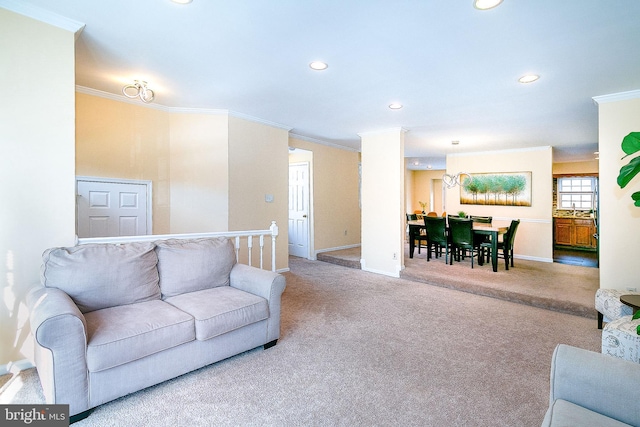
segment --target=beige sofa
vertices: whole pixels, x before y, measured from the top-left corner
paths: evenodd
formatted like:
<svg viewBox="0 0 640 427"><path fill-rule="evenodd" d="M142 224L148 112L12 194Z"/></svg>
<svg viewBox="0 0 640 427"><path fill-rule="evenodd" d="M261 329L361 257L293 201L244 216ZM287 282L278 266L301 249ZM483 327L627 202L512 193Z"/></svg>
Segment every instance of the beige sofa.
<svg viewBox="0 0 640 427"><path fill-rule="evenodd" d="M280 331L280 302L286 283L283 275L237 263L232 242L222 237L189 240L164 240L151 243L92 244L50 249L43 254L42 286L31 291L28 297L31 328L35 341L35 362L47 403L68 404L73 422L89 415L91 409L106 402L259 346L267 348L276 344Z"/></svg>

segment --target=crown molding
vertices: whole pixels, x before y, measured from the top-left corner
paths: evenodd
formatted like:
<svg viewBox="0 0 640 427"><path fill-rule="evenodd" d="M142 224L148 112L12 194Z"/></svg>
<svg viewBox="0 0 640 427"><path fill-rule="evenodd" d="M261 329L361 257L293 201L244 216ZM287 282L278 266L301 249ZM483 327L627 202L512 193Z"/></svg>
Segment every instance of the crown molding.
<svg viewBox="0 0 640 427"><path fill-rule="evenodd" d="M222 109L187 108L166 106L153 102L147 104L133 98L129 98L123 95L115 94L82 86L76 85L76 92L121 102L171 113L196 114L225 115L285 130L288 132L292 129L291 127L230 110Z"/></svg>
<svg viewBox="0 0 640 427"><path fill-rule="evenodd" d="M292 129L292 127L281 124L252 116L242 113L230 110L229 113L230 116L257 123L285 130L288 132Z"/></svg>
<svg viewBox="0 0 640 427"><path fill-rule="evenodd" d="M401 127L396 127L394 128L384 129L380 130L372 131L361 132L356 135L361 136L359 137L366 136L380 134L395 132L404 134L404 133L408 132L408 129Z"/></svg>
<svg viewBox="0 0 640 427"><path fill-rule="evenodd" d="M593 101L597 104L601 104L610 102L614 102L626 100L636 99L640 98L640 90L632 90L634 91L629 91L611 94L592 97Z"/></svg>
<svg viewBox="0 0 640 427"><path fill-rule="evenodd" d="M290 133L289 135L291 139L292 138L298 139L304 141L313 143L326 146L333 148L340 149L353 152L360 152L360 150L355 148L340 145L326 141L306 136L294 133Z"/></svg>
<svg viewBox="0 0 640 427"><path fill-rule="evenodd" d="M47 24L51 25L64 30L69 31L75 34L76 40L84 28L85 24L37 7L14 0L0 0L0 7Z"/></svg>
<svg viewBox="0 0 640 427"><path fill-rule="evenodd" d="M527 152L542 151L553 150L553 146L537 146L539 147L518 148L499 150L486 151L476 152L454 153L450 153L445 156L448 157L463 157L483 155L493 155L503 153L518 153Z"/></svg>
<svg viewBox="0 0 640 427"><path fill-rule="evenodd" d="M155 103L151 103L147 104L141 101L134 98L129 98L122 95L115 94L108 92L102 91L95 89L77 85L75 87L76 92L107 99L119 102L123 102L129 104L152 109L168 112L172 111L171 107L167 107L160 104Z"/></svg>

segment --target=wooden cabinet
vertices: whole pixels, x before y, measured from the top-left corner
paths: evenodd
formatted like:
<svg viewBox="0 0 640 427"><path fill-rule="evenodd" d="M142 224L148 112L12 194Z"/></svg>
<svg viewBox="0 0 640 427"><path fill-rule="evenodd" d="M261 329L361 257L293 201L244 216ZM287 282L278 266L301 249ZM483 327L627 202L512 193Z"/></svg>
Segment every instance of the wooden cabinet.
<svg viewBox="0 0 640 427"><path fill-rule="evenodd" d="M596 248L596 239L593 237L596 231L593 219L587 218L555 218L555 244L560 245L573 246L585 248Z"/></svg>
<svg viewBox="0 0 640 427"><path fill-rule="evenodd" d="M555 223L555 243L559 245L565 245L572 246L572 236L573 220L570 218L556 218Z"/></svg>

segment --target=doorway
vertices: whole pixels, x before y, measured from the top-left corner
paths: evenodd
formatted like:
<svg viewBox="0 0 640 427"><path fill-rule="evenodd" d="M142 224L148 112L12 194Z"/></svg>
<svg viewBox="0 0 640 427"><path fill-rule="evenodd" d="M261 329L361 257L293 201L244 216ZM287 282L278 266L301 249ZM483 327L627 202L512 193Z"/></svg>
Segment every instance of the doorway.
<svg viewBox="0 0 640 427"><path fill-rule="evenodd" d="M130 236L152 234L152 205L151 201L152 187L151 181L140 181L90 177L76 177L77 234L79 238Z"/></svg>
<svg viewBox="0 0 640 427"><path fill-rule="evenodd" d="M295 162L289 164L289 194L288 207L289 211L288 218L288 239L289 255L306 258L310 258L310 232L310 162Z"/></svg>
<svg viewBox="0 0 640 427"><path fill-rule="evenodd" d="M598 221L599 199L598 195L599 185L599 178L597 174L554 174L553 182L553 261L562 264L591 267L599 267L599 244Z"/></svg>

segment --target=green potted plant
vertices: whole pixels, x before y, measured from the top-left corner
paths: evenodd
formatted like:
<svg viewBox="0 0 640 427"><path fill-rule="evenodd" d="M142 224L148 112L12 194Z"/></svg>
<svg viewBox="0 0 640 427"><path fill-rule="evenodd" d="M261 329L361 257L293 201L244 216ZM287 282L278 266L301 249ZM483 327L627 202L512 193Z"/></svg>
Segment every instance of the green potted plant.
<svg viewBox="0 0 640 427"><path fill-rule="evenodd" d="M623 166L620 170L617 180L618 185L623 189L640 171L640 156L636 156L630 160L627 164ZM626 154L623 159L640 151L640 132L632 132L623 138L621 146L624 153ZM638 191L633 193L631 197L636 207L640 207L640 191ZM632 318L634 320L640 318L640 311L637 311ZM636 329L637 334L640 335L640 325L638 325Z"/></svg>
<svg viewBox="0 0 640 427"><path fill-rule="evenodd" d="M466 218L467 216L466 212L462 211L459 211L458 214L459 217L462 218Z"/></svg>
<svg viewBox="0 0 640 427"><path fill-rule="evenodd" d="M623 189L640 171L640 156L636 156L630 160L627 164L623 166L620 170L617 180L618 185ZM623 150L626 154L623 159L640 151L640 132L632 132L625 136L621 145ZM640 207L640 190L632 194L632 198L636 207Z"/></svg>

